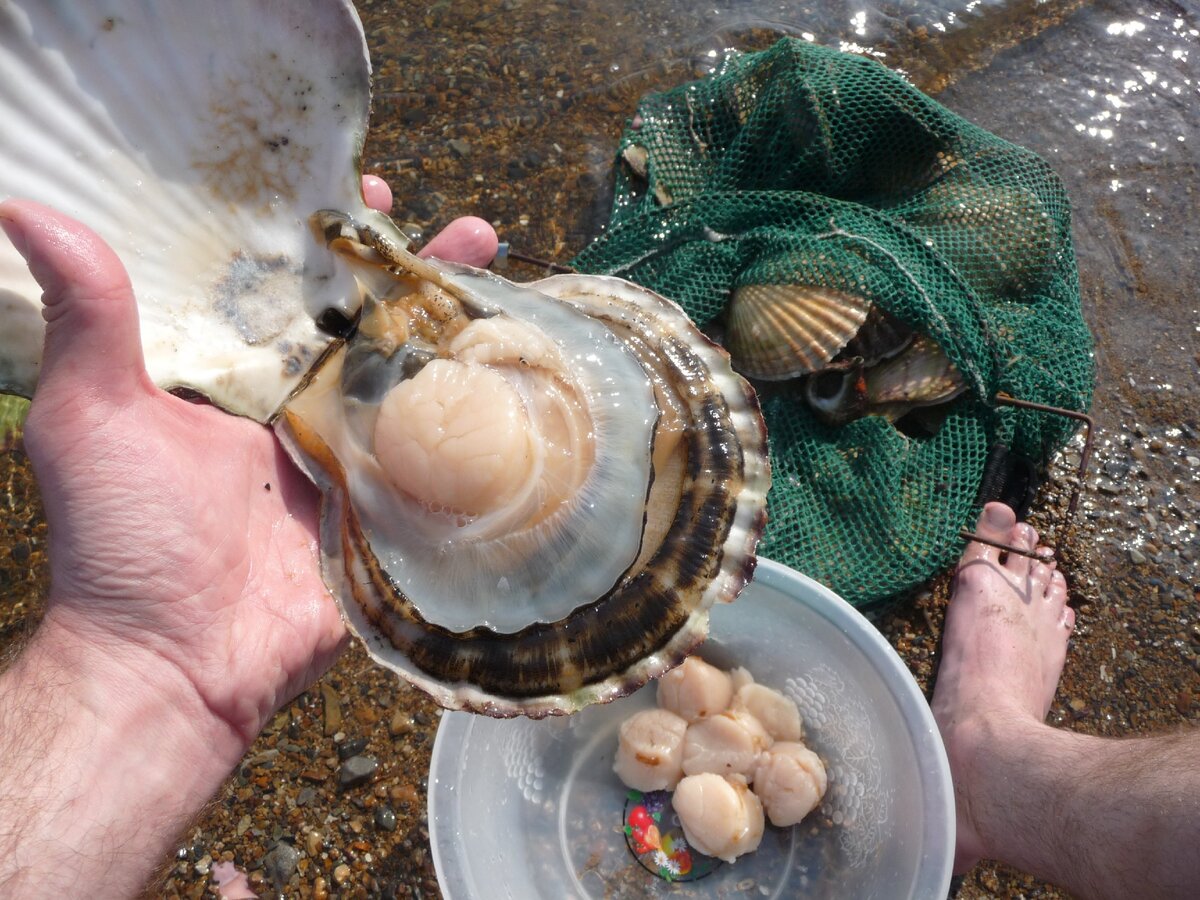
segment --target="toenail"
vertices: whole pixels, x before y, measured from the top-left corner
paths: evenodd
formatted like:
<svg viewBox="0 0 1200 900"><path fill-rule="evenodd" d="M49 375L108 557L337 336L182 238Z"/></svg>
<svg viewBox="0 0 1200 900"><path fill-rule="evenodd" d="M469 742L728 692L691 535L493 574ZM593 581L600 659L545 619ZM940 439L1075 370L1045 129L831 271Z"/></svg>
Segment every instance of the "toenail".
<svg viewBox="0 0 1200 900"><path fill-rule="evenodd" d="M1005 527L1009 521L1009 512L1005 507L999 504L990 504L984 508L984 521L990 526L997 529Z"/></svg>

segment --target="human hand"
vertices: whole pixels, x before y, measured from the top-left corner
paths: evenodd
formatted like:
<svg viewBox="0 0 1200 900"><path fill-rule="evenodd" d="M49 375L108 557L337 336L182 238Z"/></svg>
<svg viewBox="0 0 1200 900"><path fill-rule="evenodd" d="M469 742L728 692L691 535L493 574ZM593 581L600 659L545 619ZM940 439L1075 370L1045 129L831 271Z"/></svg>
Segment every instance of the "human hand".
<svg viewBox="0 0 1200 900"><path fill-rule="evenodd" d="M327 668L346 639L346 629L320 577L316 538L319 497L281 450L270 428L158 390L145 373L136 305L124 267L103 240L77 222L33 202L0 202L0 222L41 284L47 325L41 375L25 429L25 444L41 486L49 531L50 589L45 618L24 650L0 676L0 750L7 772L0 784L0 894L126 896L137 893L179 832L223 781L270 716ZM467 217L451 223L421 254L484 266L496 251L496 234L486 222ZM392 194L381 180L367 178L363 194L375 209L389 210Z"/></svg>
<svg viewBox="0 0 1200 900"><path fill-rule="evenodd" d="M65 217L27 202L11 201L0 207L0 217L43 288L47 333L41 377L25 429L26 446L42 490L50 533L51 586L46 622L69 633L81 645L92 645L133 673L149 675L162 667L186 680L206 706L248 744L275 709L304 689L329 666L345 638L344 625L320 578L315 551L318 496L289 461L269 428L169 394L153 386L144 369L134 299L121 262L95 235ZM424 251L465 262L485 265L495 250L494 231L479 220L457 220ZM391 209L391 193L384 181L364 179L364 196L376 208Z"/></svg>
<svg viewBox="0 0 1200 900"><path fill-rule="evenodd" d="M0 222L43 288L47 328L40 379L25 428L25 444L41 487L49 531L51 582L45 618L24 652L0 678L0 753L11 768L0 792L0 872L0 892L49 894L103 884L105 895L130 895L138 890L175 835L224 779L272 713L325 671L345 642L345 627L320 577L316 543L319 496L286 457L269 427L167 394L152 384L144 368L135 300L123 265L98 236L67 217L28 201L0 202ZM492 227L478 219L459 219L421 253L484 266L496 252ZM365 178L364 195L374 208L391 209L391 192L380 179Z"/></svg>
<svg viewBox="0 0 1200 900"><path fill-rule="evenodd" d="M121 262L94 234L66 217L28 202L10 201L0 206L0 219L45 291L47 333L42 375L25 429L25 443L41 484L50 531L51 587L46 621L137 670L148 658L167 661L189 680L206 705L249 742L269 715L326 669L344 638L344 626L321 582L314 554L318 497L280 449L270 428L177 398L152 386L144 370L134 300ZM497 246L492 228L477 218L456 220L421 252L483 266ZM383 180L368 176L362 189L370 206L390 210L391 191Z"/></svg>

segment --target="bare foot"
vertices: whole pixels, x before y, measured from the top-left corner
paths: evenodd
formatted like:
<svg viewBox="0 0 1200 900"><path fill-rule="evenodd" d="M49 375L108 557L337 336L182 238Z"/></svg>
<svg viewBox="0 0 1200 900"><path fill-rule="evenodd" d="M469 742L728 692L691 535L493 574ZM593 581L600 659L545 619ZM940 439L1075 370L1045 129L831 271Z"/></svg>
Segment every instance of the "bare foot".
<svg viewBox="0 0 1200 900"><path fill-rule="evenodd" d="M942 655L931 705L948 752L955 785L958 835L955 871L966 871L988 850L972 817L971 789L978 753L985 752L993 731L1041 724L1050 708L1065 659L1068 639L1074 624L1074 611L1066 605L1067 584L1055 567L1050 549L1039 547L1036 530L1024 523L1016 523L1013 511L1001 503L987 504L977 524L978 535L1039 553L1043 561L1012 554L973 541L966 549L960 561L944 627Z"/></svg>

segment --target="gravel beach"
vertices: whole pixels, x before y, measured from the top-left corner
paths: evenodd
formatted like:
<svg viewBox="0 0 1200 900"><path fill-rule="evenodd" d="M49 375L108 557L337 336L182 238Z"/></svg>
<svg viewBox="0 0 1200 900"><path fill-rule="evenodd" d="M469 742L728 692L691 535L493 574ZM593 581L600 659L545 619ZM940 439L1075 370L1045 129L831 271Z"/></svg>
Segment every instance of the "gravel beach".
<svg viewBox="0 0 1200 900"><path fill-rule="evenodd" d="M762 49L784 33L873 52L961 115L1044 156L1063 177L1072 199L1085 314L1096 338L1095 449L1074 521L1064 515L1082 447L1078 439L1057 459L1032 520L1057 547L1079 618L1051 721L1061 727L1114 736L1174 730L1200 720L1200 305L1200 177L1200 56L1195 53L1200 13L1195 1L939 4L874 2L860 21L839 5L718 3L699 10L687 3L615 4L496 0L440 3L359 2L375 65L374 112L363 168L390 181L397 199L392 215L423 240L459 214L487 218L515 250L563 263L580 250L607 220L608 172L618 135L641 95L703 75L723 48ZM279 713L199 820L186 832L148 897L216 898L214 871L232 862L260 897L438 897L426 819L427 771L441 710L352 647L321 681ZM29 464L18 446L0 453L0 650L14 648L37 620L46 591L45 526ZM945 573L877 617L877 623L927 690L932 686L949 579ZM1062 897L1063 893L1010 868L983 862L963 880L958 897ZM516 280L538 277L538 269L513 262L504 274Z"/></svg>

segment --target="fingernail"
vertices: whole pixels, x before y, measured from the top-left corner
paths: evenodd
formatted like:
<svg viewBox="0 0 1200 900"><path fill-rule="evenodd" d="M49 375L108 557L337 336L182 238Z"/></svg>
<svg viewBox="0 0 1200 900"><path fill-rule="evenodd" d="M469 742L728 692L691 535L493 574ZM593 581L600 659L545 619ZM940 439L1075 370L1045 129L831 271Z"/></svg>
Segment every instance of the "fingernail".
<svg viewBox="0 0 1200 900"><path fill-rule="evenodd" d="M4 213L0 213L0 225L10 241L23 258L28 258L28 244L24 227Z"/></svg>

